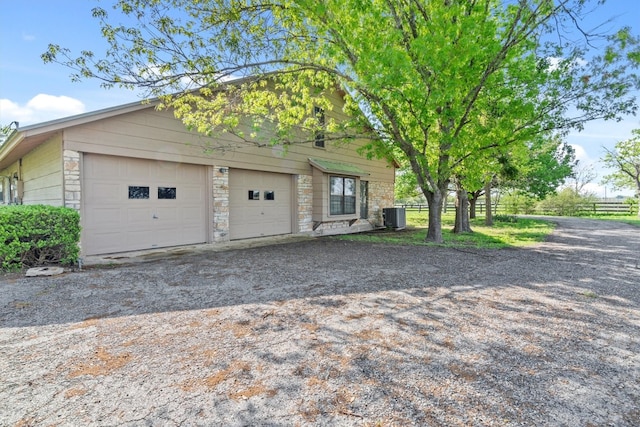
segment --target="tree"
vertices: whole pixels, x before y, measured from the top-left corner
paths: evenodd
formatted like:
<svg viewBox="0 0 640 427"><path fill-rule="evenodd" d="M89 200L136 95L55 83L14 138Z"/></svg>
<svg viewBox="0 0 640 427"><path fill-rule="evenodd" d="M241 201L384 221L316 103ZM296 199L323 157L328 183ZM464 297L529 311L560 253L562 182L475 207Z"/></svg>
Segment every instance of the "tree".
<svg viewBox="0 0 640 427"><path fill-rule="evenodd" d="M637 39L626 29L598 37L581 31L581 18L590 8L589 0L454 0L432 1L410 0L190 0L121 0L116 7L131 24L113 26L105 9L94 9L110 48L103 59L96 59L94 52L83 52L75 59L68 50L52 44L42 58L48 62L60 62L76 70L72 78L101 78L106 86L144 87L153 95L161 95L164 107L172 108L189 128L208 134L236 131L239 120L250 120L255 130L268 126L276 130L277 140L259 141L259 132L238 135L253 143L299 143L321 125L309 107L332 108L324 94L337 85L345 90L346 111L353 119L341 123L325 122L327 136L343 140L373 134L367 148L370 155L399 157L400 164L408 163L430 207L427 240L442 242L441 215L446 194L454 178L462 189L472 190L483 174L473 164L480 157L490 157L493 149L521 145L553 129L566 130L596 118L612 119L636 109L630 90L639 86L637 77L629 68L639 56ZM234 85L220 84L231 77L245 77Z"/></svg>
<svg viewBox="0 0 640 427"><path fill-rule="evenodd" d="M11 133L15 131L18 127L19 126L18 122L13 121L15 122L12 122L8 125L0 125L0 146L2 146Z"/></svg>
<svg viewBox="0 0 640 427"><path fill-rule="evenodd" d="M549 138L539 138L527 145L527 156L519 159L508 159L512 169L510 175L501 179L499 185L503 188L511 191L515 191L524 196L529 196L540 200L551 194L555 193L557 188L573 175L577 164L574 149L556 136Z"/></svg>
<svg viewBox="0 0 640 427"><path fill-rule="evenodd" d="M631 188L635 190L637 199L640 201L640 129L633 129L631 138L617 143L614 150L605 149L606 153L602 160L606 166L615 170L612 174L605 176L604 181L613 184L615 188L619 189L624 188ZM638 214L640 217L640 209Z"/></svg>
<svg viewBox="0 0 640 427"><path fill-rule="evenodd" d="M573 148L556 135L545 136L541 135L534 140L524 145L524 148L517 151L512 149L507 152L498 153L491 159L492 163L488 170L487 177L483 187L469 194L470 200L470 218L474 217L476 201L484 195L486 199L485 206L491 206L491 189L495 187L512 193L517 192L520 196L541 199L552 193L569 177L573 174L577 163ZM485 225L492 225L492 210L486 209Z"/></svg>
<svg viewBox="0 0 640 427"><path fill-rule="evenodd" d="M398 169L396 173L395 190L395 200L410 204L413 203L422 204L425 202L422 194L417 184L416 176L412 172L409 167L405 166Z"/></svg>
<svg viewBox="0 0 640 427"><path fill-rule="evenodd" d="M586 185L594 181L597 177L597 173L594 168L593 164L585 165L580 164L578 160L575 166L573 172L568 179L567 184L572 187L577 194L584 194L584 189Z"/></svg>

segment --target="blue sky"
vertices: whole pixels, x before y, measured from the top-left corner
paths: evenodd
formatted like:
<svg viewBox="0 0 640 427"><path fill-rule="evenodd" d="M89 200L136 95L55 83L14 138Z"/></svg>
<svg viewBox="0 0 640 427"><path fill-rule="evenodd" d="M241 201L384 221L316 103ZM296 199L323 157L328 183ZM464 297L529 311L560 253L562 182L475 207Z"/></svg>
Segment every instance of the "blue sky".
<svg viewBox="0 0 640 427"><path fill-rule="evenodd" d="M101 88L99 82L90 80L74 84L69 78L70 70L56 64L44 64L40 58L50 42L70 49L76 53L83 49L103 52L106 46L101 38L97 21L91 17L91 9L97 5L108 10L115 0L0 0L0 110L0 124L5 125L15 120L22 126L136 101L141 98L134 92L116 89L106 90ZM640 128L640 117L630 117L622 122L616 123L601 122L588 124L583 132L571 134L567 140L575 147L582 164L593 164L600 178L606 173L598 163L603 154L603 146L611 149L616 142L630 137L632 128ZM593 18L598 21L614 18L612 26L630 25L636 34L640 33L640 0L608 0ZM602 197L605 191L603 186L595 182L588 188ZM615 193L609 188L608 197Z"/></svg>

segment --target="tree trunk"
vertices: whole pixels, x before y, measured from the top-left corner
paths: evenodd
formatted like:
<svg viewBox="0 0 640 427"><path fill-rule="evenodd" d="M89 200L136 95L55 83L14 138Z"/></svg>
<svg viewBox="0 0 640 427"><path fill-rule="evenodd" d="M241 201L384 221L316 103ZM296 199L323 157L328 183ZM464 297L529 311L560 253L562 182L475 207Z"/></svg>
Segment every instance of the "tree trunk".
<svg viewBox="0 0 640 427"><path fill-rule="evenodd" d="M470 219L475 219L476 217L476 212L477 202L484 192L484 189L472 192L469 193L469 215Z"/></svg>
<svg viewBox="0 0 640 427"><path fill-rule="evenodd" d="M429 216L428 225L428 229L425 241L429 242L440 243L444 242L442 235L442 211L444 198L443 197L443 192L437 190L433 192L424 192L429 207L428 212Z"/></svg>
<svg viewBox="0 0 640 427"><path fill-rule="evenodd" d="M453 232L457 234L460 233L471 233L472 231L470 226L469 215L469 206L468 193L463 188L458 188L456 191L458 203L457 203L455 215L455 223L454 227Z"/></svg>
<svg viewBox="0 0 640 427"><path fill-rule="evenodd" d="M476 217L476 206L478 198L474 195L473 197L469 199L469 218L471 219L475 219Z"/></svg>
<svg viewBox="0 0 640 427"><path fill-rule="evenodd" d="M485 185L485 204L486 208L485 225L489 226L493 226L493 215L491 197L491 181L488 181Z"/></svg>

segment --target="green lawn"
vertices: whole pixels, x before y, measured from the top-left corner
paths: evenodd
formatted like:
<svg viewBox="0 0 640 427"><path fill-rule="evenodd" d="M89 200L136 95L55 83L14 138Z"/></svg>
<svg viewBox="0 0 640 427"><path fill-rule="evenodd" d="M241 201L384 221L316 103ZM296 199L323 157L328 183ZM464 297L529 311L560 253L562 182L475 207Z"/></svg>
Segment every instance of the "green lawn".
<svg viewBox="0 0 640 427"><path fill-rule="evenodd" d="M603 220L623 222L631 225L640 226L640 218L636 215L598 215L594 216L589 216L589 218L599 219Z"/></svg>
<svg viewBox="0 0 640 427"><path fill-rule="evenodd" d="M483 217L471 221L471 227L474 232L469 234L455 234L451 232L454 222L453 212L443 215L443 237L445 241L444 245L454 247L499 248L531 245L544 240L553 230L556 225L547 221L500 216L493 227L485 227ZM343 240L379 243L418 245L431 245L424 241L426 235L427 221L427 212L421 212L407 211L407 229L399 231L382 230L356 234L336 236L336 238Z"/></svg>

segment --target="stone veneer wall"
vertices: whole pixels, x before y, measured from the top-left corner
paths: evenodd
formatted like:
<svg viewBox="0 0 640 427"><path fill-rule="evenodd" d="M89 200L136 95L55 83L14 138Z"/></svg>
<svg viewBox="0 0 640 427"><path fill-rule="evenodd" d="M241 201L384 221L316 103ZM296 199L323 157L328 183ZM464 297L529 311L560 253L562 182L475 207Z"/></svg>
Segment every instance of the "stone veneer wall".
<svg viewBox="0 0 640 427"><path fill-rule="evenodd" d="M229 168L225 167L213 166L213 195L213 211L212 215L213 227L213 242L222 242L229 241Z"/></svg>
<svg viewBox="0 0 640 427"><path fill-rule="evenodd" d="M72 150L63 150L63 157L64 197L64 206L80 211L81 199L80 165L80 153Z"/></svg>
<svg viewBox="0 0 640 427"><path fill-rule="evenodd" d="M393 208L395 199L394 192L394 184L392 183L369 181L369 205L368 220L375 226L384 226L383 217L383 208Z"/></svg>
<svg viewBox="0 0 640 427"><path fill-rule="evenodd" d="M312 218L313 208L313 198L312 175L299 175L296 177L297 199L298 206L297 209L297 219L298 223L297 228L297 233L308 233L313 231L313 222Z"/></svg>

